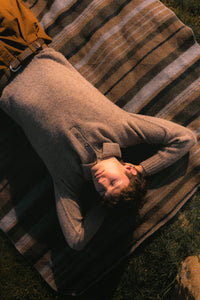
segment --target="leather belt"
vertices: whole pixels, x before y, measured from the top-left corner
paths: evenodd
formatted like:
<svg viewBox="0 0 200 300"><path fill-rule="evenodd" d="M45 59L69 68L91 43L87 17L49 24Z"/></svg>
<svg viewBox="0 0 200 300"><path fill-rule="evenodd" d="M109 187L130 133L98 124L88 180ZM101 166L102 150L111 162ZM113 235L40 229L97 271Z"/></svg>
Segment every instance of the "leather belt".
<svg viewBox="0 0 200 300"><path fill-rule="evenodd" d="M39 38L33 42L21 53L11 62L8 68L4 70L5 74L0 78L0 92L1 94L4 88L8 83L11 78L20 70L22 66L26 65L28 62L32 57L33 56L38 53L43 49L47 47L48 47L45 43L43 39Z"/></svg>

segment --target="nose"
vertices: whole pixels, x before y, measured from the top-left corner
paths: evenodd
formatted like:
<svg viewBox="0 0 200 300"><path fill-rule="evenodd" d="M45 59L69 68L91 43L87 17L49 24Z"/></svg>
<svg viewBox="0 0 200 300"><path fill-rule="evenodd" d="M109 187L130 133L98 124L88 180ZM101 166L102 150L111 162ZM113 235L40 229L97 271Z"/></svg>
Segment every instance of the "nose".
<svg viewBox="0 0 200 300"><path fill-rule="evenodd" d="M109 184L109 180L106 178L102 178L98 181L99 187L103 195L104 196L106 197L110 195L111 193L111 188Z"/></svg>

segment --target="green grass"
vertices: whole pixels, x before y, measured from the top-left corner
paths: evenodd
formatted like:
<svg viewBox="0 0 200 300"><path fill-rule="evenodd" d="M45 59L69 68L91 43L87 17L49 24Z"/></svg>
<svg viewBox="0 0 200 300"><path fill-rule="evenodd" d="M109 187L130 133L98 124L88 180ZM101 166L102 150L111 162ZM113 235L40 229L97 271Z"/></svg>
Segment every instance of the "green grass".
<svg viewBox="0 0 200 300"><path fill-rule="evenodd" d="M167 6L174 11L176 15L180 18L183 23L192 28L196 38L199 43L200 43L200 4L199 0L163 0L162 2Z"/></svg>
<svg viewBox="0 0 200 300"><path fill-rule="evenodd" d="M196 193L196 195L191 199L171 222L142 245L129 260L128 266L122 277L116 293L113 299L117 300L126 299L142 300L149 299L169 299L174 289L176 281L176 275L181 263L187 256L200 254L200 202L200 193Z"/></svg>
<svg viewBox="0 0 200 300"><path fill-rule="evenodd" d="M181 261L190 255L200 255L200 194L199 190L170 223L161 230L156 233L139 247L131 257L109 275L101 282L95 286L84 295L76 299L81 299L106 300L104 299L125 300L169 299L172 293L175 285L177 272L180 267ZM72 297L58 295L46 284L40 276L15 249L9 241L5 238L4 234L0 233L0 300L51 300L72 299ZM193 28L197 41L200 42L200 5L199 0L163 0L162 2L172 9L184 23Z"/></svg>

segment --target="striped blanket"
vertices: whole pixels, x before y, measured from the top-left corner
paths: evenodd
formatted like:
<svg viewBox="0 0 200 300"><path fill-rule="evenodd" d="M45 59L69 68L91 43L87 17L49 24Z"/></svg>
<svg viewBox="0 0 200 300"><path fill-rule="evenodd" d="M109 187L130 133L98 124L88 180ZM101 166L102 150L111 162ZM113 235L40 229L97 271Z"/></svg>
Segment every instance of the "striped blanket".
<svg viewBox="0 0 200 300"><path fill-rule="evenodd" d="M198 137L200 133L200 46L196 43L191 29L187 27L168 9L159 0L26 0L27 4L40 21L42 26L53 39L51 46L62 52L77 70L112 101L127 111L157 116L179 123L192 129ZM0 229L6 233L20 253L28 259L52 288L64 294L75 295L85 290L123 259L129 255L150 235L172 218L197 189L200 181L199 176L200 148L198 144L184 157L174 165L149 179L146 203L140 211L140 216L135 224L131 217L116 213L110 215L89 245L83 251L77 252L69 248L64 239L56 215L53 189L51 179L45 167L24 136L20 128L2 112L0 113ZM127 158L131 158L127 149Z"/></svg>

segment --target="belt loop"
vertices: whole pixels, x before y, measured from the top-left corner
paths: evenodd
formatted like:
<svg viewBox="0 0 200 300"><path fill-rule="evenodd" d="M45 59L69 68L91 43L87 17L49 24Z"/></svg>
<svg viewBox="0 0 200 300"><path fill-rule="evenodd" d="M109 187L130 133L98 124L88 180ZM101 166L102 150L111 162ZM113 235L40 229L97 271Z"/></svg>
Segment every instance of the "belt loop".
<svg viewBox="0 0 200 300"><path fill-rule="evenodd" d="M41 47L45 44L43 39L39 38L33 42L29 45L29 47L34 53L38 51L39 50L44 49Z"/></svg>

